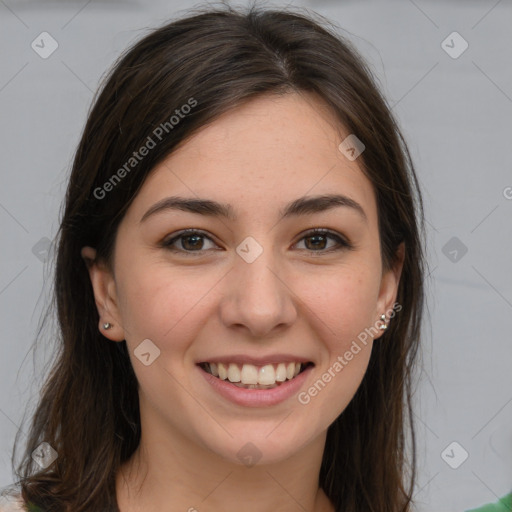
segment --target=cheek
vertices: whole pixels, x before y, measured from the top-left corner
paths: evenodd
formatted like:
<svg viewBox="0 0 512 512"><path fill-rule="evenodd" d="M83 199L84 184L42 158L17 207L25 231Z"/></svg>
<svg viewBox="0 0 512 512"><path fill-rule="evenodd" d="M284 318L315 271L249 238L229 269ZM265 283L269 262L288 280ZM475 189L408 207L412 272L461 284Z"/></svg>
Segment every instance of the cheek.
<svg viewBox="0 0 512 512"><path fill-rule="evenodd" d="M179 274L157 265L149 266L139 266L133 265L131 271L125 275L119 275L120 306L122 319L127 341L131 345L135 345L146 338L152 339L162 350L171 343L174 350L179 349L180 340L189 338L187 331L197 328L198 323L190 321L201 308L201 303L207 291L214 287L216 279L209 279L203 274L183 271Z"/></svg>
<svg viewBox="0 0 512 512"><path fill-rule="evenodd" d="M346 267L337 272L333 272L328 275L320 275L307 277L300 280L300 299L319 321L318 325L323 325L322 331L326 333L331 341L330 346L341 349L351 339L359 334L363 330L373 324L378 290L377 279L375 273L359 267Z"/></svg>
<svg viewBox="0 0 512 512"><path fill-rule="evenodd" d="M316 318L314 326L315 336L324 349L323 355L316 380L298 396L299 402L311 411L315 411L315 416L322 419L314 426L319 431L334 421L351 402L365 375L372 352L372 339L367 330L374 324L374 315L376 299L375 275L370 272L365 274L355 270L351 271L341 272L335 277L327 280L321 294L317 288L304 286L304 300L308 309L313 313L309 318Z"/></svg>

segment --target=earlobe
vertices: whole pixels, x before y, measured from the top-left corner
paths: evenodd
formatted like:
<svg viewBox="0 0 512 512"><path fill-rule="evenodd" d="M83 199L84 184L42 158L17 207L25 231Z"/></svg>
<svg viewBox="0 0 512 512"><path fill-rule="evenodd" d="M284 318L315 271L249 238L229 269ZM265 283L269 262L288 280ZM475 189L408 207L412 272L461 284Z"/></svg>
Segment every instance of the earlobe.
<svg viewBox="0 0 512 512"><path fill-rule="evenodd" d="M97 260L96 255L96 249L87 246L82 248L81 255L84 260L87 267L93 290L96 305L100 319L98 328L104 336L113 341L123 341L125 338L117 305L117 299L115 282L112 273L103 262ZM105 328L106 323L109 327Z"/></svg>

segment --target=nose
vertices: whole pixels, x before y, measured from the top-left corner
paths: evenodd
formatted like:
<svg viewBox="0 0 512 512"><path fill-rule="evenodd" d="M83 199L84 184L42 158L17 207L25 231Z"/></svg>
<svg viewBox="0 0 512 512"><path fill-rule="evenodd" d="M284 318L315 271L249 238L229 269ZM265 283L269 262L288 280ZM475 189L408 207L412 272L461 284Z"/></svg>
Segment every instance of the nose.
<svg viewBox="0 0 512 512"><path fill-rule="evenodd" d="M293 290L293 284L278 264L271 249L264 250L257 259L250 263L237 256L226 286L226 291L220 307L221 320L227 328L247 331L253 338L261 338L271 336L273 331L281 331L292 325L297 316L296 296Z"/></svg>

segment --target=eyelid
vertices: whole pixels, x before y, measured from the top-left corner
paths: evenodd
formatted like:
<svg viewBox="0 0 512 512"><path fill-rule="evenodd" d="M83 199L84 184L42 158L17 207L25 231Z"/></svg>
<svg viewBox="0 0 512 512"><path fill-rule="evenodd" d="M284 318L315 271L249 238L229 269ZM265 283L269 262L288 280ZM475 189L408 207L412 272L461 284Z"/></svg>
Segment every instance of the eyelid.
<svg viewBox="0 0 512 512"><path fill-rule="evenodd" d="M299 235L299 240L293 244L296 245L304 239L316 235L321 235L335 241L337 245L328 249L315 251L314 250L302 249L315 257L321 257L322 255L326 255L343 251L350 251L356 248L350 240L345 236L335 231L325 228L312 228Z"/></svg>
<svg viewBox="0 0 512 512"><path fill-rule="evenodd" d="M304 239L316 234L325 236L336 241L337 245L336 247L324 250L313 251L315 250L302 249L312 254L322 255L343 250L352 250L356 248L345 236L341 234L326 228L311 228L298 235L298 240L293 244L294 246ZM198 235L215 243L216 243L212 237L201 229L191 228L187 228L174 234L169 238L164 239L161 243L161 246L171 251L180 253L186 255L199 255L208 251L206 250L189 251L182 249L175 249L171 247L173 243L183 237L187 236Z"/></svg>
<svg viewBox="0 0 512 512"><path fill-rule="evenodd" d="M161 243L161 246L170 250L174 250L171 246L174 242L185 236L199 235L215 243L216 243L212 237L202 230L193 228L188 228L178 232L174 234L170 237L166 237ZM179 252L185 254L202 253L207 251L187 251L180 249L176 249L175 252Z"/></svg>
<svg viewBox="0 0 512 512"><path fill-rule="evenodd" d="M347 237L335 231L331 230L327 228L311 228L302 233L298 236L300 237L298 241L301 241L302 239L316 234L327 235L340 240L340 242L348 246L352 246L351 242L349 241Z"/></svg>

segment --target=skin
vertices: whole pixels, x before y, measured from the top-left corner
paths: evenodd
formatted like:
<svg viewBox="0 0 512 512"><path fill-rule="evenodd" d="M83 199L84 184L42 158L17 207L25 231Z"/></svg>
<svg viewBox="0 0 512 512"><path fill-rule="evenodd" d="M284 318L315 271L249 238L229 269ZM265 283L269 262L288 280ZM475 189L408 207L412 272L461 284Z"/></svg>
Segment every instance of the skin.
<svg viewBox="0 0 512 512"><path fill-rule="evenodd" d="M367 327L380 325L380 314L393 309L403 262L403 246L396 265L385 273L381 263L376 201L370 181L361 172L357 159L350 162L337 148L347 134L322 102L311 95L260 96L220 117L184 143L152 172L122 219L116 238L112 272L95 258L95 249L84 246L82 254L88 265L100 319L100 329L110 341L119 342L125 339L139 384L142 436L139 448L116 476L117 497L121 512L142 510L207 511L239 511L241 504L246 512L297 511L334 511L332 505L317 484L327 428L353 399L367 368L373 339L305 406L294 396L273 407L241 407L218 395L198 372L196 361L227 354L260 354L288 353L304 357L316 364L301 391L309 389L349 348L353 340ZM151 205L173 194L191 198L202 197L230 204L237 216L237 221L205 216L171 209L139 221ZM306 195L346 194L363 206L366 220L349 206L278 220L278 212L286 203ZM321 237L317 245L306 232L312 228L326 228L349 240L355 249L328 250L337 246L336 240ZM177 240L172 246L183 252L173 252L159 243L187 227L205 231L211 238ZM263 247L262 255L249 264L235 252L237 247L248 235ZM146 367L133 353L143 339L150 339L160 349L160 356ZM262 456L256 465L247 468L236 455L247 442L253 442ZM103 331L101 324L109 321L114 327Z"/></svg>

